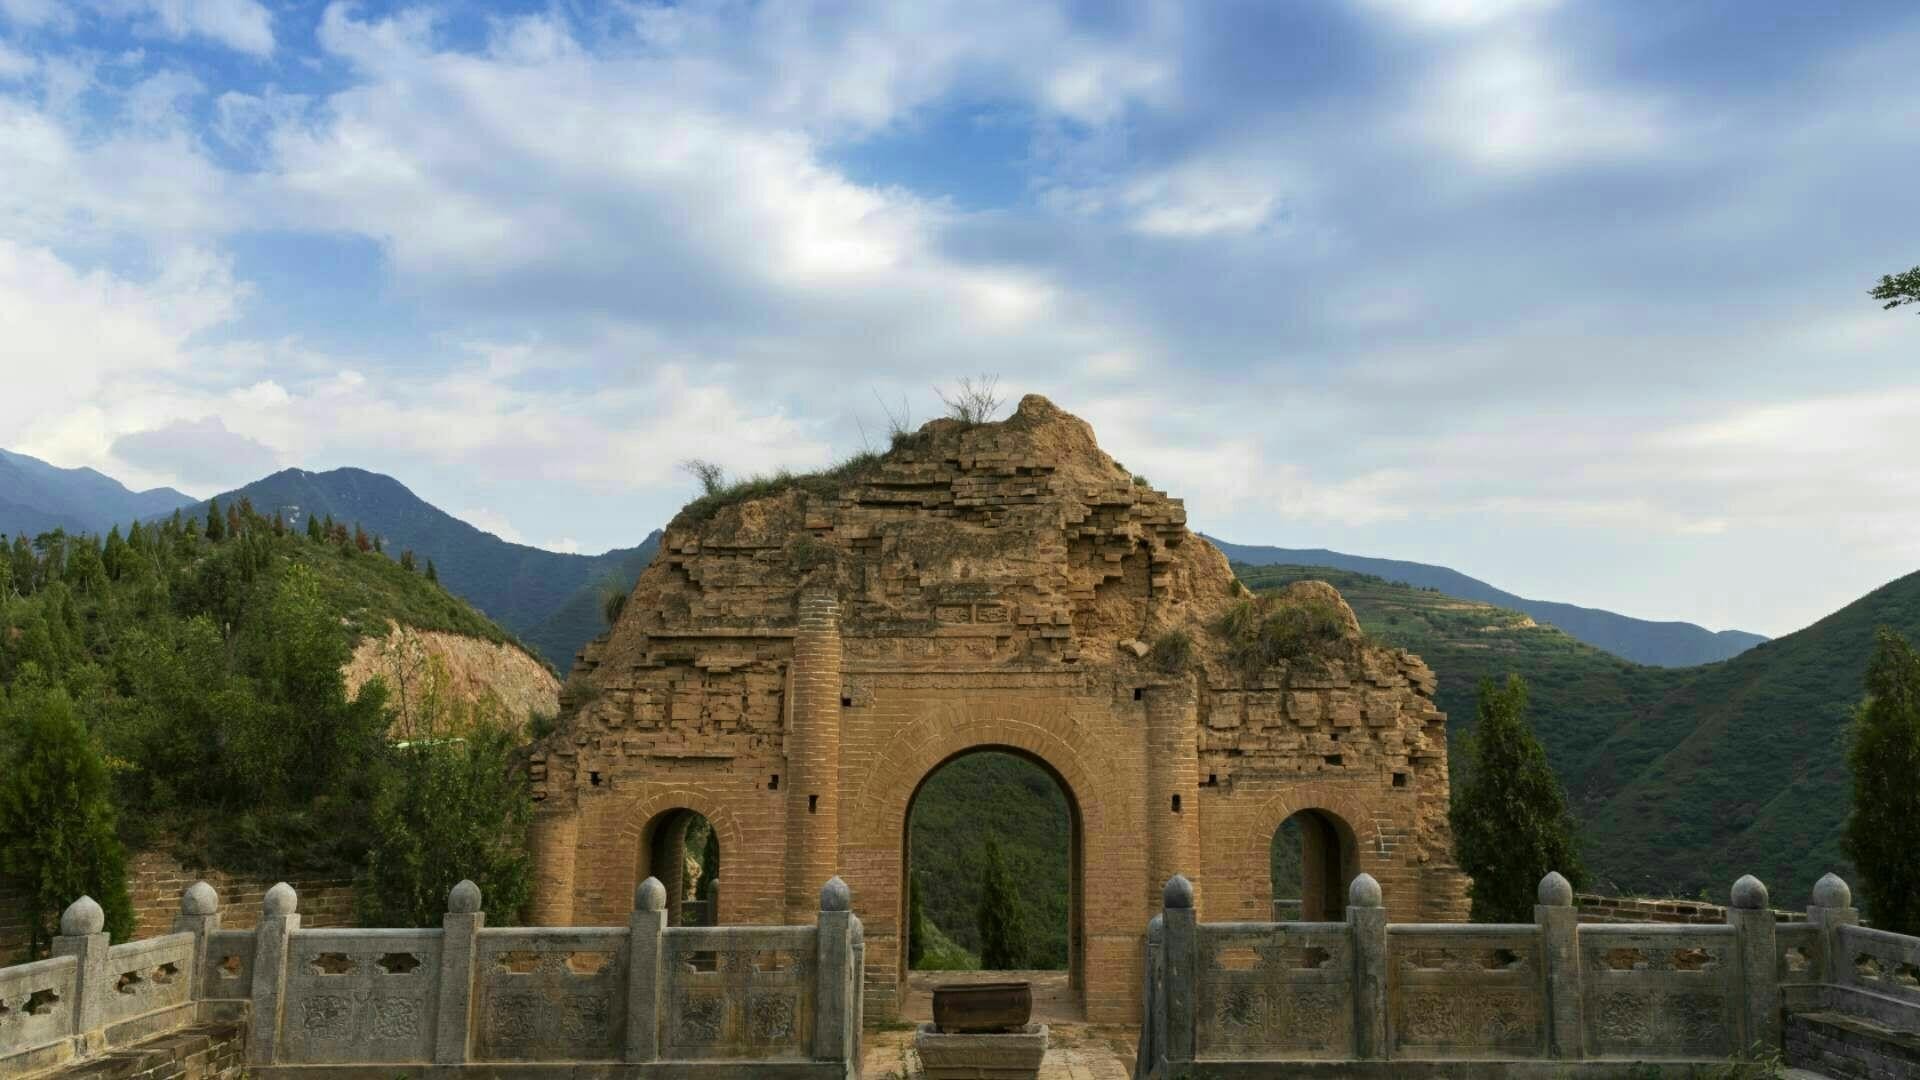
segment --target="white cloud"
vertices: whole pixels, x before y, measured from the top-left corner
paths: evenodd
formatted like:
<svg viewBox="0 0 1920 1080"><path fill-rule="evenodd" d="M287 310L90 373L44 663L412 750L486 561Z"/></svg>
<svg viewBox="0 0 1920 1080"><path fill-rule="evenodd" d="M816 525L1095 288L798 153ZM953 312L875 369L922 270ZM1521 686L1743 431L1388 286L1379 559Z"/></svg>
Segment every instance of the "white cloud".
<svg viewBox="0 0 1920 1080"><path fill-rule="evenodd" d="M194 36L206 38L241 52L263 57L273 53L275 43L271 13L257 0L102 0L107 11L124 11L163 36L176 40Z"/></svg>
<svg viewBox="0 0 1920 1080"><path fill-rule="evenodd" d="M21 79L33 73L38 67L37 61L32 57L11 47L4 41L0 41L0 81Z"/></svg>
<svg viewBox="0 0 1920 1080"><path fill-rule="evenodd" d="M1540 13L1558 6L1560 0L1359 0L1362 5L1391 18L1425 28L1454 30L1477 27L1518 16Z"/></svg>

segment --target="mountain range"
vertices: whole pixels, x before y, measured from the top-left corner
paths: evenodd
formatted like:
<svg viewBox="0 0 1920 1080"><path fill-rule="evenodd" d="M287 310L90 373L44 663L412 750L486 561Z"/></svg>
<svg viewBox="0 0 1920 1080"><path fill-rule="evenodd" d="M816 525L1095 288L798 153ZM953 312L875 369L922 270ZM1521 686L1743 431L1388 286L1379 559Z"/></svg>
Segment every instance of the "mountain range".
<svg viewBox="0 0 1920 1080"><path fill-rule="evenodd" d="M138 492L91 468L60 468L31 456L0 450L0 534L32 536L58 528L71 532L105 532L113 526L168 513L195 502L189 495L165 486Z"/></svg>
<svg viewBox="0 0 1920 1080"><path fill-rule="evenodd" d="M1550 624L1578 640L1640 664L1682 668L1731 658L1767 640L1765 636L1737 630L1711 631L1691 623L1675 621L1649 621L1602 610L1558 602L1527 599L1446 567L1413 562L1351 555L1324 549L1294 549L1236 544L1208 537L1231 561L1252 566L1275 565L1318 566L1354 571L1524 613L1537 621Z"/></svg>

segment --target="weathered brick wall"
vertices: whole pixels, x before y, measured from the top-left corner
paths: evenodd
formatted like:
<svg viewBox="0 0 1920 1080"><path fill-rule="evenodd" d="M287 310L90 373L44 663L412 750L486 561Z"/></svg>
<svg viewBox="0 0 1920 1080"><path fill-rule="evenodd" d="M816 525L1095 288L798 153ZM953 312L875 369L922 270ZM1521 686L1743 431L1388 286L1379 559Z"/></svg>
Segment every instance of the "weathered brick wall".
<svg viewBox="0 0 1920 1080"><path fill-rule="evenodd" d="M905 830L912 797L929 774L956 755L988 747L1022 753L1054 773L1074 809L1071 974L1093 1020L1136 1019L1143 932L1171 872L1191 877L1207 918L1266 918L1269 840L1289 813L1312 808L1339 822L1344 873L1373 872L1400 920L1462 917L1465 880L1449 862L1444 717L1432 705L1433 675L1415 656L1366 644L1337 592L1318 582L1293 585L1283 604L1314 605L1342 621L1316 651L1249 676L1230 663L1213 624L1245 595L1220 552L1187 530L1183 507L1100 453L1089 426L1034 397L1005 422L975 426L939 420L843 482L807 484L675 519L609 635L584 649L562 704L572 715L528 757L535 800L536 916L543 923L616 924L625 919L663 814L692 809L713 823L721 845L720 923L809 921L824 876L839 872L867 929L868 1015L891 1015L901 975ZM1148 644L1185 635L1190 657L1163 669Z"/></svg>
<svg viewBox="0 0 1920 1080"><path fill-rule="evenodd" d="M183 890L204 878L220 895L223 928L248 930L258 923L265 892L280 879L269 875L231 874L215 869L191 870L166 852L152 851L136 854L129 862L129 887L136 915L136 939L170 933ZM308 928L354 926L354 889L351 880L329 879L298 879L290 882L298 893L302 925Z"/></svg>
<svg viewBox="0 0 1920 1080"><path fill-rule="evenodd" d="M1726 907L1706 902L1667 898L1614 897L1582 893L1576 899L1580 921L1594 923L1664 923L1710 925L1724 925L1726 921ZM1805 912L1775 911L1779 921L1805 921Z"/></svg>
<svg viewBox="0 0 1920 1080"><path fill-rule="evenodd" d="M1782 1036L1785 1064L1838 1080L1909 1080L1920 1077L1920 1038L1910 1033L1896 1033L1860 1019L1831 1012L1787 1015Z"/></svg>
<svg viewBox="0 0 1920 1080"><path fill-rule="evenodd" d="M242 1021L201 1024L159 1036L60 1069L48 1075L65 1080L238 1080L247 1075L245 1060L246 1026Z"/></svg>

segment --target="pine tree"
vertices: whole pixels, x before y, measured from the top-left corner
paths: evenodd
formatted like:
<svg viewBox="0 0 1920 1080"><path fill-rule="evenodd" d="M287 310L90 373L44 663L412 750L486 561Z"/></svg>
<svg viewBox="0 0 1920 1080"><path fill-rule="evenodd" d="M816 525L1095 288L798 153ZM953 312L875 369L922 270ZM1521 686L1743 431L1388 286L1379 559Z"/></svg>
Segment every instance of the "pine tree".
<svg viewBox="0 0 1920 1080"><path fill-rule="evenodd" d="M721 869L719 844L717 831L710 826L700 860L701 874L697 892L698 898L706 904L707 925L717 925L717 913L715 909L716 889Z"/></svg>
<svg viewBox="0 0 1920 1080"><path fill-rule="evenodd" d="M272 533L277 537L284 536L287 530L285 519L281 511L276 510L271 522Z"/></svg>
<svg viewBox="0 0 1920 1080"><path fill-rule="evenodd" d="M125 875L125 853L116 834L109 776L101 754L89 736L65 689L46 687L33 664L18 682L0 707L0 805L0 870L26 886L31 950L37 956L44 950L64 908L84 894L93 897L105 911L107 929L117 940L127 940L133 931L133 913Z"/></svg>
<svg viewBox="0 0 1920 1080"><path fill-rule="evenodd" d="M438 579L437 571L433 560L428 558L425 574L427 580L437 583Z"/></svg>
<svg viewBox="0 0 1920 1080"><path fill-rule="evenodd" d="M307 520L306 532L309 540L318 543L324 541L324 533L319 519L309 514Z"/></svg>
<svg viewBox="0 0 1920 1080"><path fill-rule="evenodd" d="M236 504L230 504L227 511L227 535L237 538L244 532L244 523L248 520L241 512L241 507Z"/></svg>
<svg viewBox="0 0 1920 1080"><path fill-rule="evenodd" d="M125 570L129 560L128 545L122 537L117 525L110 529L106 539L102 556L103 565L109 578L117 581Z"/></svg>
<svg viewBox="0 0 1920 1080"><path fill-rule="evenodd" d="M982 890L976 912L976 923L981 943L981 967L985 970L1018 970L1024 967L1028 953L1027 927L1016 884L994 837L990 833L984 845Z"/></svg>
<svg viewBox="0 0 1920 1080"><path fill-rule="evenodd" d="M416 569L416 561L414 553L411 549L407 549L402 552L400 560L400 565L402 569L410 573Z"/></svg>
<svg viewBox="0 0 1920 1080"><path fill-rule="evenodd" d="M1881 627L1866 678L1867 698L1857 710L1852 727L1849 760L1852 777L1852 809L1843 834L1843 848L1857 868L1867 915L1875 927L1903 934L1920 934L1920 848L1914 844L1920 833L1920 712L1920 656L1906 639L1891 629Z"/></svg>
<svg viewBox="0 0 1920 1080"><path fill-rule="evenodd" d="M1549 872L1558 871L1578 889L1585 877L1576 842L1576 830L1563 790L1525 716L1528 689L1518 675L1509 675L1504 687L1483 679L1478 692L1478 718L1474 731L1461 739L1466 776L1454 785L1450 816L1457 865L1471 877L1472 919L1479 922L1523 922L1532 920L1539 882Z"/></svg>

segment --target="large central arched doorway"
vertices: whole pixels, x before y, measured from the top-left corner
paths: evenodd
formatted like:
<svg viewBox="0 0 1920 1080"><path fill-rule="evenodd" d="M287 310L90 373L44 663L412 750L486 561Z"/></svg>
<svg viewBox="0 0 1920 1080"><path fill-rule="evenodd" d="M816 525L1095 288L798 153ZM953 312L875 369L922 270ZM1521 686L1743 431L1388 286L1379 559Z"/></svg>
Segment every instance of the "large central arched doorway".
<svg viewBox="0 0 1920 1080"><path fill-rule="evenodd" d="M907 991L903 1012L912 1016L926 1007L918 998L933 982L993 979L995 971L1029 971L1036 984L1036 1012L1073 1017L1082 1013L1084 936L1081 813L1067 782L1043 760L1014 748L985 746L968 749L945 759L921 777L909 801L902 840L899 977ZM980 912L982 897L993 893L988 880L997 875L1015 890L1025 933L1024 947L1013 958L996 957Z"/></svg>
<svg viewBox="0 0 1920 1080"><path fill-rule="evenodd" d="M1320 809L1306 809L1288 816L1275 831L1270 842L1269 862L1274 921L1338 921L1344 918L1348 886L1357 873L1357 846L1352 828L1336 814Z"/></svg>

